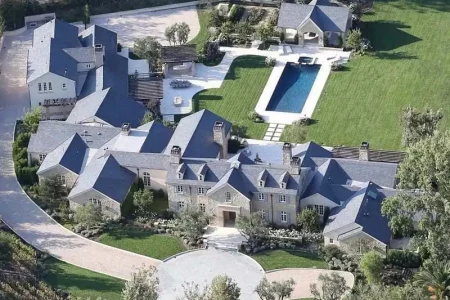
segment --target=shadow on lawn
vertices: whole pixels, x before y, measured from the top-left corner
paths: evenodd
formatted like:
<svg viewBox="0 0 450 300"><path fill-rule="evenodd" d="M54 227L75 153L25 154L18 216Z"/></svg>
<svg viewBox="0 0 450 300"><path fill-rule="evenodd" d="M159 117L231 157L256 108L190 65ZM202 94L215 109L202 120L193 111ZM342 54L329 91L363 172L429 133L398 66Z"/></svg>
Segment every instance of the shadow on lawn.
<svg viewBox="0 0 450 300"><path fill-rule="evenodd" d="M152 233L143 231L139 231L131 229L119 228L114 228L114 229L106 231L105 234L106 234L112 239L116 240L120 240L125 238L140 239L145 239L155 234Z"/></svg>
<svg viewBox="0 0 450 300"><path fill-rule="evenodd" d="M364 32L367 37L370 40L375 52L376 51L389 51L417 42L422 41L422 39L408 33L401 29L407 29L412 27L401 22L377 21L373 21L364 23Z"/></svg>
<svg viewBox="0 0 450 300"><path fill-rule="evenodd" d="M439 11L444 11L449 12L450 10L450 0L405 0L401 2L400 2L396 0L379 0L379 2L384 3L382 2L389 3L395 3L395 6L400 9L405 9L407 8L415 10L420 13L421 13L425 12L421 8L431 9Z"/></svg>
<svg viewBox="0 0 450 300"><path fill-rule="evenodd" d="M378 52L374 53L374 55L377 59L394 60L407 60L418 59L418 56L414 55L411 55L406 52L401 51L399 52Z"/></svg>

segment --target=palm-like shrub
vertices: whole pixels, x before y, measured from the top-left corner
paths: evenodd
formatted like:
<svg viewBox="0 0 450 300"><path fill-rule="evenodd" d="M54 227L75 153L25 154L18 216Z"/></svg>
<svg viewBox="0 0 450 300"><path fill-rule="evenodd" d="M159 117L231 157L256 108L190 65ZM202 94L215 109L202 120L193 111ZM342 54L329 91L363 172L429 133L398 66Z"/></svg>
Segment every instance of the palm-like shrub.
<svg viewBox="0 0 450 300"><path fill-rule="evenodd" d="M419 272L415 275L414 279L415 283L426 288L431 295L430 299L437 300L444 300L449 299L450 295L450 262L440 261L430 261L425 263Z"/></svg>

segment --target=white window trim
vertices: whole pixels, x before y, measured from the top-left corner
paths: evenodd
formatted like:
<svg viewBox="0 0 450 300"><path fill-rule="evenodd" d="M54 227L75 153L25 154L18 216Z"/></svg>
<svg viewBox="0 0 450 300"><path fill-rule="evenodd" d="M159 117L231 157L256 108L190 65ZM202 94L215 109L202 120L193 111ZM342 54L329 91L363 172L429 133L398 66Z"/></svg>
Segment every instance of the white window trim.
<svg viewBox="0 0 450 300"><path fill-rule="evenodd" d="M89 202L97 206L101 207L102 205L101 201L99 199L93 198L89 198L88 202Z"/></svg>
<svg viewBox="0 0 450 300"><path fill-rule="evenodd" d="M286 183L282 182L281 184L281 188L285 189L286 187Z"/></svg>
<svg viewBox="0 0 450 300"><path fill-rule="evenodd" d="M334 241L331 237L329 240L330 245L331 244L335 243L334 242Z"/></svg>
<svg viewBox="0 0 450 300"><path fill-rule="evenodd" d="M177 178L179 179L183 179L183 173L179 172L178 171Z"/></svg>
<svg viewBox="0 0 450 300"><path fill-rule="evenodd" d="M230 192L226 192L225 195L225 202L227 203L231 203L232 201L231 197L231 193Z"/></svg>
<svg viewBox="0 0 450 300"><path fill-rule="evenodd" d="M205 188L203 187L198 187L198 195L204 195L205 193Z"/></svg>
<svg viewBox="0 0 450 300"><path fill-rule="evenodd" d="M282 223L287 223L287 213L288 212L282 211L280 213L280 219ZM284 221L283 219L284 216Z"/></svg>
<svg viewBox="0 0 450 300"><path fill-rule="evenodd" d="M279 195L279 202L282 203L286 203L287 201L287 196L285 195Z"/></svg>
<svg viewBox="0 0 450 300"><path fill-rule="evenodd" d="M203 175L199 175L198 179L201 181L204 181L204 179Z"/></svg>
<svg viewBox="0 0 450 300"><path fill-rule="evenodd" d="M263 180L259 180L258 184L259 186L260 187L264 187L264 181Z"/></svg>
<svg viewBox="0 0 450 300"><path fill-rule="evenodd" d="M39 162L43 162L46 156L46 154L39 154Z"/></svg>
<svg viewBox="0 0 450 300"><path fill-rule="evenodd" d="M57 180L60 185L65 186L66 186L66 179L64 175L58 175Z"/></svg>
<svg viewBox="0 0 450 300"><path fill-rule="evenodd" d="M62 89L65 90L67 89L66 83L63 83L62 85Z"/></svg>
<svg viewBox="0 0 450 300"><path fill-rule="evenodd" d="M184 187L182 185L178 185L177 187L176 185L176 193L180 194L184 193Z"/></svg>
<svg viewBox="0 0 450 300"><path fill-rule="evenodd" d="M259 193L258 196L258 200L263 201L265 200L265 194L263 193Z"/></svg>
<svg viewBox="0 0 450 300"><path fill-rule="evenodd" d="M151 180L150 173L146 172L143 172L143 182L145 187L150 187L151 185Z"/></svg>
<svg viewBox="0 0 450 300"><path fill-rule="evenodd" d="M183 201L178 201L178 209L184 209L185 207L185 202Z"/></svg>
<svg viewBox="0 0 450 300"><path fill-rule="evenodd" d="M321 216L325 215L324 214L325 208L323 205L314 205L314 212L315 210L317 214Z"/></svg>
<svg viewBox="0 0 450 300"><path fill-rule="evenodd" d="M50 91L54 90L52 88L52 83L51 82L47 83L50 84L48 86L48 90Z"/></svg>
<svg viewBox="0 0 450 300"><path fill-rule="evenodd" d="M200 211L204 213L206 212L206 204L204 203L200 203L199 206Z"/></svg>

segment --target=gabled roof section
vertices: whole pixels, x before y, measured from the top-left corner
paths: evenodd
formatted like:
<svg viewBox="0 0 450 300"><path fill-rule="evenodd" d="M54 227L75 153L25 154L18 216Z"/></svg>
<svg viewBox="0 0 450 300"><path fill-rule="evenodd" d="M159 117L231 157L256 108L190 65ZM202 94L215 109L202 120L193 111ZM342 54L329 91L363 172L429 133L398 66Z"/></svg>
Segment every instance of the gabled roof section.
<svg viewBox="0 0 450 300"><path fill-rule="evenodd" d="M122 168L112 155L93 160L87 165L83 173L79 177L68 197L70 199L78 195L93 189L103 194L120 203L123 203L131 186L136 178L136 174L125 168Z"/></svg>
<svg viewBox="0 0 450 300"><path fill-rule="evenodd" d="M196 61L198 56L196 49L196 45L182 45L178 46L163 46L161 49L161 63L172 63L191 62Z"/></svg>
<svg viewBox="0 0 450 300"><path fill-rule="evenodd" d="M181 119L165 151L165 154L169 154L173 146L177 146L181 147L182 157L189 158L217 158L220 151L220 146L214 142L213 133L213 126L216 121L220 121L224 123L225 129L225 134L229 133L231 129L231 123L208 110L205 109Z"/></svg>
<svg viewBox="0 0 450 300"><path fill-rule="evenodd" d="M65 141L55 149L49 153L47 155L43 162L40 166L38 173L39 174L57 165L60 165L73 172L77 174L80 174L86 150L88 149L88 147L82 138L76 133Z"/></svg>
<svg viewBox="0 0 450 300"><path fill-rule="evenodd" d="M332 158L332 153L328 150L317 144L313 142L306 142L308 143L300 144L293 148L293 157L300 157L302 162L301 167L308 167L315 168L317 165L312 158Z"/></svg>
<svg viewBox="0 0 450 300"><path fill-rule="evenodd" d="M137 128L148 131L148 134L139 152L146 153L159 153L163 151L166 147L170 140L174 132L173 130L156 121L152 121Z"/></svg>
<svg viewBox="0 0 450 300"><path fill-rule="evenodd" d="M85 48L81 47L78 47L74 48L67 48L62 50L74 59L78 62L76 63L94 62L95 60L95 50L93 47Z"/></svg>
<svg viewBox="0 0 450 300"><path fill-rule="evenodd" d="M258 177L258 181L263 181L265 182L269 174L267 171L267 170L264 169L264 170L259 173Z"/></svg>
<svg viewBox="0 0 450 300"><path fill-rule="evenodd" d="M237 154L228 159L227 161L232 164L235 162L240 162L238 163L243 164L252 165L256 163L247 156L241 152Z"/></svg>
<svg viewBox="0 0 450 300"><path fill-rule="evenodd" d="M329 0L313 0L308 4L311 5L316 5L327 6L331 6L331 4Z"/></svg>
<svg viewBox="0 0 450 300"><path fill-rule="evenodd" d="M216 192L225 186L228 185L232 187L246 197L251 200L251 190L250 190L245 182L246 181L241 175L239 171L235 168L231 168L219 181L216 185L209 190L208 189L207 195L210 195Z"/></svg>
<svg viewBox="0 0 450 300"><path fill-rule="evenodd" d="M105 47L105 53L107 57L111 54L117 54L117 35L116 33L105 28L97 25L93 25L81 32L79 35L81 42L84 47L93 47L96 45L101 45Z"/></svg>

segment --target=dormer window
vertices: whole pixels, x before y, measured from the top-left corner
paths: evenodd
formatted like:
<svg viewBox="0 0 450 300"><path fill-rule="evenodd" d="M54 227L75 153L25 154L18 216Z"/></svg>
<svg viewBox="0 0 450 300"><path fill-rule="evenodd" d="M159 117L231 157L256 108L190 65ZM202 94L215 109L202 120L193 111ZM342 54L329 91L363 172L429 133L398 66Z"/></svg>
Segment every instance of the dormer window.
<svg viewBox="0 0 450 300"><path fill-rule="evenodd" d="M183 173L179 172L178 171L177 178L179 179L183 179Z"/></svg>
<svg viewBox="0 0 450 300"><path fill-rule="evenodd" d="M284 182L281 183L281 188L284 189L286 188L286 183Z"/></svg>
<svg viewBox="0 0 450 300"><path fill-rule="evenodd" d="M204 176L203 175L199 175L198 178L200 181L204 181Z"/></svg>
<svg viewBox="0 0 450 300"><path fill-rule="evenodd" d="M258 184L259 186L260 187L264 187L264 181L263 180L259 180Z"/></svg>

